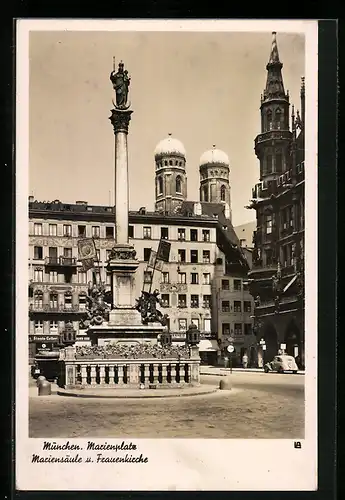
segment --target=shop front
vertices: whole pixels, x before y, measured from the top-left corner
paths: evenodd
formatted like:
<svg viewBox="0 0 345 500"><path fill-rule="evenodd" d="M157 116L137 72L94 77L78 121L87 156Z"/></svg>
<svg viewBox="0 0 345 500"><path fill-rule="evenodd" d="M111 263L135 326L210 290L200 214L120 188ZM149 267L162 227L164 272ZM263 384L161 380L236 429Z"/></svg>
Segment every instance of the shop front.
<svg viewBox="0 0 345 500"><path fill-rule="evenodd" d="M198 348L199 346L199 354L201 359L201 363L203 364L210 365L216 365L217 363L217 355L218 347L217 340L213 339L201 339Z"/></svg>
<svg viewBox="0 0 345 500"><path fill-rule="evenodd" d="M37 335L29 335L29 363L32 364L33 360L38 352L52 351L60 349L58 346L59 342L59 335L45 335L39 334Z"/></svg>

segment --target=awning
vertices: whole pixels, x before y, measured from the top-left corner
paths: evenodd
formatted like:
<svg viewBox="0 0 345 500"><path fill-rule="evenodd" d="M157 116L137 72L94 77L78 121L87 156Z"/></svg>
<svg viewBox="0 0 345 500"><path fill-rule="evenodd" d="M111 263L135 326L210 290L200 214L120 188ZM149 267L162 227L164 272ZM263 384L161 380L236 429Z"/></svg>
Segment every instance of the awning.
<svg viewBox="0 0 345 500"><path fill-rule="evenodd" d="M297 278L297 274L296 274L285 287L283 290L283 293L285 293L289 288L296 280Z"/></svg>
<svg viewBox="0 0 345 500"><path fill-rule="evenodd" d="M208 351L217 351L218 349L218 345L216 340L201 339L199 345L199 351L203 352Z"/></svg>

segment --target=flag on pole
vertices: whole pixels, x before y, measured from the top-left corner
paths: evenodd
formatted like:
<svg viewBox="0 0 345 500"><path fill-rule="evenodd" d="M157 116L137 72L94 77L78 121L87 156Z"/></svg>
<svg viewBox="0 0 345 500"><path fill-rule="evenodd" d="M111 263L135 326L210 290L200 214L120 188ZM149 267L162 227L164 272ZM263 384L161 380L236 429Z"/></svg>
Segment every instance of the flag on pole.
<svg viewBox="0 0 345 500"><path fill-rule="evenodd" d="M83 238L78 241L78 258L82 263L84 271L94 268L94 260L98 258L94 240L91 238Z"/></svg>
<svg viewBox="0 0 345 500"><path fill-rule="evenodd" d="M171 243L165 240L160 240L157 253L157 260L159 260L165 262L169 262L169 257L170 253Z"/></svg>
<svg viewBox="0 0 345 500"><path fill-rule="evenodd" d="M80 262L82 262L82 268L85 272L89 270L94 268L94 260L92 259L84 259Z"/></svg>
<svg viewBox="0 0 345 500"><path fill-rule="evenodd" d="M163 269L163 261L158 258L158 254L156 251L152 250L151 251L148 263L147 262L147 267L150 268L160 271L164 270Z"/></svg>
<svg viewBox="0 0 345 500"><path fill-rule="evenodd" d="M155 268L156 260L157 256L157 252L151 249L151 251L147 265L148 268Z"/></svg>

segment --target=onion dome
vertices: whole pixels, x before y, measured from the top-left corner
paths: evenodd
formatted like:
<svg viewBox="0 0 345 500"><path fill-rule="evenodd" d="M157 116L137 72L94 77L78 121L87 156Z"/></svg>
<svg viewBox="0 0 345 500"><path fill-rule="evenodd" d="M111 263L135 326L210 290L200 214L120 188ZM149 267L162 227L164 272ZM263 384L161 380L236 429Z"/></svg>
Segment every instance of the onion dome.
<svg viewBox="0 0 345 500"><path fill-rule="evenodd" d="M163 156L175 155L180 156L184 158L186 157L186 152L184 146L181 141L175 138L174 139L170 133L168 137L160 141L157 145L155 149L154 154L155 158Z"/></svg>
<svg viewBox="0 0 345 500"><path fill-rule="evenodd" d="M221 150L217 149L214 145L213 148L203 153L200 159L199 165L200 167L206 165L223 165L229 166L229 158L227 154Z"/></svg>

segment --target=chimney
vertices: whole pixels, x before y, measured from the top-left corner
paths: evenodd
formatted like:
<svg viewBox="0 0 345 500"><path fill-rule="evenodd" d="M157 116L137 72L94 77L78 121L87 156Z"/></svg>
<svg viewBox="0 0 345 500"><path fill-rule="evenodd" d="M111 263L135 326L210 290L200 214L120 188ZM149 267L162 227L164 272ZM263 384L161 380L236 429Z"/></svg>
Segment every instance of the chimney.
<svg viewBox="0 0 345 500"><path fill-rule="evenodd" d="M29 203L35 202L34 201L34 196L32 195L31 194L28 198Z"/></svg>

